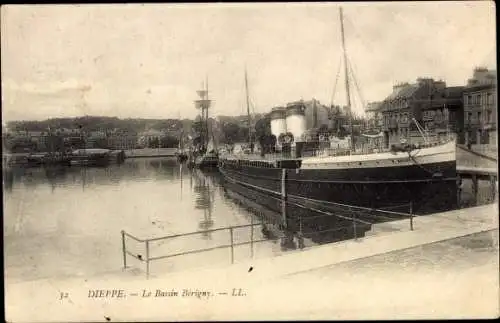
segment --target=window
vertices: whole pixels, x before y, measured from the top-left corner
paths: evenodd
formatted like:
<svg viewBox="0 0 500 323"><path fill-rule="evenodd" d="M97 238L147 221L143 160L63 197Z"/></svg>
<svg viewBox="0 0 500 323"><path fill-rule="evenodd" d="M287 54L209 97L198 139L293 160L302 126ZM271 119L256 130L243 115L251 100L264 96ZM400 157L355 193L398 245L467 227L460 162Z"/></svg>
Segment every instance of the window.
<svg viewBox="0 0 500 323"><path fill-rule="evenodd" d="M467 115L467 120L470 121L472 117L472 112L468 112Z"/></svg>
<svg viewBox="0 0 500 323"><path fill-rule="evenodd" d="M480 123L481 121L481 112L477 112L477 118Z"/></svg>
<svg viewBox="0 0 500 323"><path fill-rule="evenodd" d="M493 121L491 119L492 115L492 111L487 111L487 122L489 123Z"/></svg>
<svg viewBox="0 0 500 323"><path fill-rule="evenodd" d="M469 95L467 97L467 104L473 104L472 97L473 96Z"/></svg>

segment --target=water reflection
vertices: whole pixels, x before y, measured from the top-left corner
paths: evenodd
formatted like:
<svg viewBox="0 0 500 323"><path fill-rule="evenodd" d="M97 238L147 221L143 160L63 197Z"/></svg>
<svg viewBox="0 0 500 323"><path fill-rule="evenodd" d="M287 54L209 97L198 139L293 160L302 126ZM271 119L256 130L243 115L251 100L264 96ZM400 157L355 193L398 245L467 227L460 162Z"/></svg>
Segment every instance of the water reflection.
<svg viewBox="0 0 500 323"><path fill-rule="evenodd" d="M122 261L120 231L124 230L141 238L156 237L247 224L253 221L255 217L226 197L217 174L191 170L178 164L175 160L159 159L137 159L104 168L83 168L79 167L15 169L4 170L4 226L6 265L6 276L22 280L63 275L91 275L106 271L119 270ZM228 243L228 232L218 231L201 236L197 235L179 242L185 250L204 248ZM235 233L235 239L247 240L250 235L250 230ZM184 259L174 259L168 262L175 270ZM275 252L260 243L260 253ZM220 261L227 261L227 250L221 250ZM216 261L211 254L204 263ZM193 260L193 264L199 264L200 260ZM248 255L241 251L241 257ZM201 254L195 257L205 257Z"/></svg>
<svg viewBox="0 0 500 323"><path fill-rule="evenodd" d="M207 174L200 170L196 169L193 172L194 183L193 190L195 194L195 208L198 209L203 210L203 218L199 222L198 227L200 231L205 231L210 229L214 226L214 222L212 218L214 196L215 192L213 180L213 174ZM211 232L205 232L201 235L208 240L212 238Z"/></svg>
<svg viewBox="0 0 500 323"><path fill-rule="evenodd" d="M4 185L6 190L10 191L17 188L26 187L36 187L40 185L49 185L54 191L58 188L70 186L81 186L82 189L89 188L95 185L118 185L123 182L138 180L139 181L177 180L182 176L180 172L187 172L179 167L174 159L155 160L153 159L143 159L141 160L130 160L120 165L114 165L110 167L101 168L73 167L51 167L29 168L12 168L3 170L4 178Z"/></svg>

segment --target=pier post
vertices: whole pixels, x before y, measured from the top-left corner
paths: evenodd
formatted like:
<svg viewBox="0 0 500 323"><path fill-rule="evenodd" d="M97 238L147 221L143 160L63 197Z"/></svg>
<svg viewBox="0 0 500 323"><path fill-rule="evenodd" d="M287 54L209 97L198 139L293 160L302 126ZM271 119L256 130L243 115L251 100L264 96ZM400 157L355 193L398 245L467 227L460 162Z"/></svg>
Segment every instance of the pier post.
<svg viewBox="0 0 500 323"><path fill-rule="evenodd" d="M473 204L474 206L478 205L478 179L476 174L472 174L471 179L472 177L472 186L473 200Z"/></svg>
<svg viewBox="0 0 500 323"><path fill-rule="evenodd" d="M462 186L463 182L462 181L462 177L459 175L458 175L456 184L457 186L457 206L460 210L461 206L461 202L462 190Z"/></svg>
<svg viewBox="0 0 500 323"><path fill-rule="evenodd" d="M149 278L150 270L150 263L149 240L147 240L145 241L146 251L146 277Z"/></svg>
<svg viewBox="0 0 500 323"><path fill-rule="evenodd" d="M122 244L123 260L123 268L126 269L126 251L125 236L125 232L123 229L121 232L122 240Z"/></svg>
<svg viewBox="0 0 500 323"><path fill-rule="evenodd" d="M413 201L410 201L410 207L409 205L410 211L409 209L410 217L410 230L412 231L414 230L413 221Z"/></svg>
<svg viewBox="0 0 500 323"><path fill-rule="evenodd" d="M489 176L490 186L490 190L491 202L495 202L496 196L496 180L495 175L491 175Z"/></svg>
<svg viewBox="0 0 500 323"><path fill-rule="evenodd" d="M230 238L231 242L230 246L231 250L231 264L234 264L234 251L233 234L233 227L228 228L230 229Z"/></svg>

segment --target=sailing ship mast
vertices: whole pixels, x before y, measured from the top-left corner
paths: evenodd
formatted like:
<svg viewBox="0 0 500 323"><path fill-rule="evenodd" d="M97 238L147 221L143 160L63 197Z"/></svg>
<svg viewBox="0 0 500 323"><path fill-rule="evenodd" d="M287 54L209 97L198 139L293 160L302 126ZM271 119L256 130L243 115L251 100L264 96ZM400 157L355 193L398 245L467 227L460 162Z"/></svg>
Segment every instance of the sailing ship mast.
<svg viewBox="0 0 500 323"><path fill-rule="evenodd" d="M348 74L347 55L346 51L344 31L343 16L343 9L339 7L339 14L341 26L341 36L343 53L344 61L344 69L345 81L346 93L347 107L349 116L349 123L351 135L351 148L353 152L355 148L354 138L354 134L352 121L351 100L350 96L349 79Z"/></svg>
<svg viewBox="0 0 500 323"><path fill-rule="evenodd" d="M205 92L207 103L207 107L205 110L206 115L205 116L206 133L205 140L204 145L205 143L205 149L207 149L209 141L209 126L208 107L210 100L209 102L208 91L208 75L206 76L205 87Z"/></svg>
<svg viewBox="0 0 500 323"><path fill-rule="evenodd" d="M210 106L211 101L209 100L208 93L208 78L207 76L206 81L204 86L201 87L204 89L197 91L200 99L195 101L196 108L201 110L200 116L202 125L201 130L201 139L202 148L205 149L208 143L208 110Z"/></svg>

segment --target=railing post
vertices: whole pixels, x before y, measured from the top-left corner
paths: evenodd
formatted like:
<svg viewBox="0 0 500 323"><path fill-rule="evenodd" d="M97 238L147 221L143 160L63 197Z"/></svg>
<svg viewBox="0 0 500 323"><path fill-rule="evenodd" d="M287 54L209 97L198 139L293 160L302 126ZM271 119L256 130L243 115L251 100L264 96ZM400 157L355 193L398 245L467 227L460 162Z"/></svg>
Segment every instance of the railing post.
<svg viewBox="0 0 500 323"><path fill-rule="evenodd" d="M352 212L353 223L354 235L354 239L357 240L357 236L356 219L356 212L354 209Z"/></svg>
<svg viewBox="0 0 500 323"><path fill-rule="evenodd" d="M122 241L122 245L123 261L123 268L126 269L126 252L125 235L125 231L123 230L121 231Z"/></svg>
<svg viewBox="0 0 500 323"><path fill-rule="evenodd" d="M303 232L302 215L299 215L299 235L298 240L299 248L302 249L305 247L304 242Z"/></svg>
<svg viewBox="0 0 500 323"><path fill-rule="evenodd" d="M231 248L231 264L234 264L234 250L233 233L233 227L230 227L230 232Z"/></svg>
<svg viewBox="0 0 500 323"><path fill-rule="evenodd" d="M473 205L476 206L478 205L478 178L476 174L472 174L472 182L473 200Z"/></svg>
<svg viewBox="0 0 500 323"><path fill-rule="evenodd" d="M146 274L147 278L149 278L150 270L150 266L149 261L150 263L149 246L149 240L147 240L145 241L146 249Z"/></svg>
<svg viewBox="0 0 500 323"><path fill-rule="evenodd" d="M253 215L251 218L251 258L253 258L254 254L254 224Z"/></svg>
<svg viewBox="0 0 500 323"><path fill-rule="evenodd" d="M409 210L410 216L410 230L412 231L414 230L413 223L413 203L414 202L410 201L410 212Z"/></svg>

